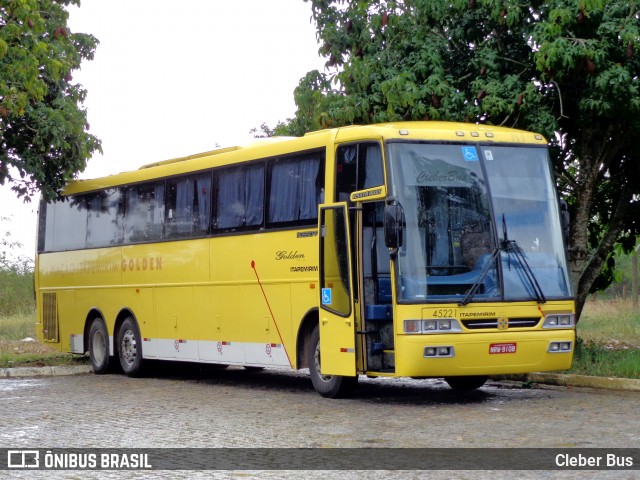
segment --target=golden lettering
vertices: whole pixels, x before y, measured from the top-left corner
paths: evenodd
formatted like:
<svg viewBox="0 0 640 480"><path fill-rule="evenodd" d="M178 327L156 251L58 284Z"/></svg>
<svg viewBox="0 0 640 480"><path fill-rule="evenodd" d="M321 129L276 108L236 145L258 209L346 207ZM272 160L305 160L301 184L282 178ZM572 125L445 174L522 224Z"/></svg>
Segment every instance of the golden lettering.
<svg viewBox="0 0 640 480"><path fill-rule="evenodd" d="M120 264L122 272L126 272L154 270L162 270L162 256L157 257L139 257L126 259L122 259ZM117 263L115 263L113 267L117 268Z"/></svg>

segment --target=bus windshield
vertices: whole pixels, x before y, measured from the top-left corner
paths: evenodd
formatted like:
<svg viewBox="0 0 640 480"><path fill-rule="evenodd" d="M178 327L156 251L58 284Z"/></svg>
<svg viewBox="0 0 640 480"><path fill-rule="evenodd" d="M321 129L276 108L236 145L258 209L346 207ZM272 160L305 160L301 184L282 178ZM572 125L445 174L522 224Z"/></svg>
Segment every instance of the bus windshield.
<svg viewBox="0 0 640 480"><path fill-rule="evenodd" d="M388 144L391 192L404 211L404 240L397 256L398 302L417 303L429 301L467 303L472 290L472 301L527 300L565 299L571 296L556 195L546 149L535 147L394 142Z"/></svg>

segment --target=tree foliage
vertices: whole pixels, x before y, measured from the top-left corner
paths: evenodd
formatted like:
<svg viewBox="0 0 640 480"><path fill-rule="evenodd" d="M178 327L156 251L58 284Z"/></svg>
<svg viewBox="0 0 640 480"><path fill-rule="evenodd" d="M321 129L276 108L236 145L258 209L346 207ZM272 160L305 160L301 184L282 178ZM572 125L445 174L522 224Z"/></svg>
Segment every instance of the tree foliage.
<svg viewBox="0 0 640 480"><path fill-rule="evenodd" d="M80 85L72 83L72 72L79 68L83 59L92 60L98 41L91 35L71 32L67 25L68 13L65 8L71 4L79 5L79 0L0 0L0 184L9 183L18 196L27 199L41 190L45 198L53 198L69 179L84 168L93 151L100 150L100 141L89 133L85 110L80 107L87 93Z"/></svg>
<svg viewBox="0 0 640 480"><path fill-rule="evenodd" d="M613 264L612 247L617 242L631 249L638 228L640 183L639 145L636 136L640 131L640 22L635 0L533 0L309 0L322 55L327 59L325 72L310 71L295 90L296 117L275 128L277 134L302 134L306 131L355 123L371 123L404 120L452 120L508 126L541 132L550 139L553 161L562 195L568 200L571 216L570 267L577 294L579 312L591 288L601 288L610 282Z"/></svg>

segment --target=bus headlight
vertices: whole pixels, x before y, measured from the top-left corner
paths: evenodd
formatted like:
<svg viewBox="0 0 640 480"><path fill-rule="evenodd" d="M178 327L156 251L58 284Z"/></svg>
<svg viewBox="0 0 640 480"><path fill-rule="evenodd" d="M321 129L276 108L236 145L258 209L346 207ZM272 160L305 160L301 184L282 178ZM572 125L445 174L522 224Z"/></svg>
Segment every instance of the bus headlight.
<svg viewBox="0 0 640 480"><path fill-rule="evenodd" d="M543 324L543 328L571 328L575 326L575 314L551 314L546 316Z"/></svg>
<svg viewBox="0 0 640 480"><path fill-rule="evenodd" d="M572 351L573 342L569 341L555 341L550 343L548 349L548 353L567 353Z"/></svg>
<svg viewBox="0 0 640 480"><path fill-rule="evenodd" d="M411 334L421 333L421 321L417 320L405 320L404 323L404 333Z"/></svg>
<svg viewBox="0 0 640 480"><path fill-rule="evenodd" d="M455 351L453 346L425 346L423 356L426 358L450 358L455 357Z"/></svg>
<svg viewBox="0 0 640 480"><path fill-rule="evenodd" d="M424 332L425 331L434 331L438 330L438 322L435 320L424 320L422 324Z"/></svg>
<svg viewBox="0 0 640 480"><path fill-rule="evenodd" d="M449 333L459 333L463 331L458 320L448 318L446 319L436 319L414 320L404 320L404 334L426 334Z"/></svg>

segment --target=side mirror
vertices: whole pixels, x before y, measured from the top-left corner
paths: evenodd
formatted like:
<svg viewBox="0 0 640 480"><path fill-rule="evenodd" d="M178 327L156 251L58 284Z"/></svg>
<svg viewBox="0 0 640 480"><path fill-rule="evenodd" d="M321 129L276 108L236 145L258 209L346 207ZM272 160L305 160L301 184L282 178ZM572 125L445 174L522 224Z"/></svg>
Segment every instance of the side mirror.
<svg viewBox="0 0 640 480"><path fill-rule="evenodd" d="M384 229L385 245L392 250L392 256L393 258L403 243L404 213L402 207L395 198L388 199L384 211Z"/></svg>

